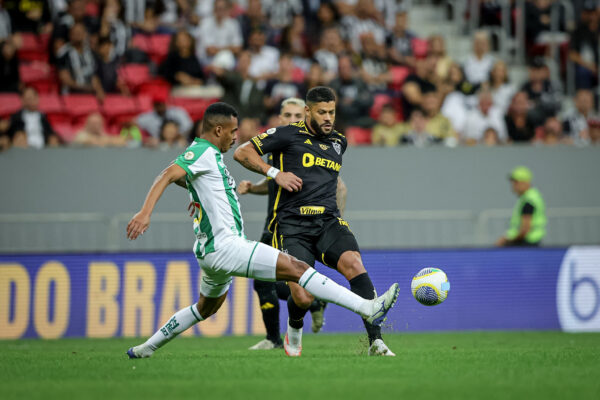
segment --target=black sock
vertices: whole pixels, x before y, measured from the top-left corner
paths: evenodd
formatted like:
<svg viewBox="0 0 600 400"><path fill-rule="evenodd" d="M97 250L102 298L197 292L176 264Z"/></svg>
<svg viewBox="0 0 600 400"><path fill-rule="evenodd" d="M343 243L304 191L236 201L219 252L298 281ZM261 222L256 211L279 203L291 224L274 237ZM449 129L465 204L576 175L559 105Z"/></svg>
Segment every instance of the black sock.
<svg viewBox="0 0 600 400"><path fill-rule="evenodd" d="M369 276L366 272L359 275L349 281L351 290L354 293L364 298L369 299L375 299L375 289ZM368 335L370 345L373 341L377 339L381 339L381 328L368 323L363 318L364 325Z"/></svg>
<svg viewBox="0 0 600 400"><path fill-rule="evenodd" d="M288 306L289 324L292 328L299 329L303 328L303 319L309 309L303 309L296 305L291 295L290 295L287 302Z"/></svg>
<svg viewBox="0 0 600 400"><path fill-rule="evenodd" d="M280 334L280 330L279 309L280 311L279 301L275 289L275 283L257 280L254 280L254 288L258 295L263 320L267 333L266 338L276 344L282 344L282 340Z"/></svg>

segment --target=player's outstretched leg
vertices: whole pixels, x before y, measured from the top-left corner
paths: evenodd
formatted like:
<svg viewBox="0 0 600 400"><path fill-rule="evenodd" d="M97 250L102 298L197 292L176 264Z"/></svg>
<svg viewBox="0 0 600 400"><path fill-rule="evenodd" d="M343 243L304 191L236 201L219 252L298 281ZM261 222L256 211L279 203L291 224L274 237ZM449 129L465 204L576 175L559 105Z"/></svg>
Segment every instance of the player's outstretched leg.
<svg viewBox="0 0 600 400"><path fill-rule="evenodd" d="M267 333L267 337L248 349L253 350L266 350L283 347L283 342L280 335L280 329L279 310L280 312L279 300L276 285L280 283L255 280L254 281L254 288L258 296L263 320Z"/></svg>
<svg viewBox="0 0 600 400"><path fill-rule="evenodd" d="M213 298L205 297L201 294L198 303L184 308L178 311L156 332L145 342L137 346L130 348L127 352L128 358L146 358L151 356L158 349L197 323L207 318L216 312L223 303L226 297L227 292L219 297Z"/></svg>
<svg viewBox="0 0 600 400"><path fill-rule="evenodd" d="M288 321L286 334L284 340L284 348L287 355L292 356L300 356L302 348L302 335L304 322L304 318L315 298L295 282L289 282L288 285L290 289L290 295L287 301L288 309Z"/></svg>

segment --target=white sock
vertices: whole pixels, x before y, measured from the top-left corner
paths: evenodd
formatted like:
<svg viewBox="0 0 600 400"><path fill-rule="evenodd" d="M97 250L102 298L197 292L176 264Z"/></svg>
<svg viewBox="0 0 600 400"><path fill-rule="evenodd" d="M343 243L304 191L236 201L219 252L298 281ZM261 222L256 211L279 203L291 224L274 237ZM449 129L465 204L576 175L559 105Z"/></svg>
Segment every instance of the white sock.
<svg viewBox="0 0 600 400"><path fill-rule="evenodd" d="M296 347L301 346L303 329L302 328L296 329L298 328L294 328L289 325L289 317L288 319L288 324L287 329L288 339L291 345Z"/></svg>
<svg viewBox="0 0 600 400"><path fill-rule="evenodd" d="M153 351L167 343L178 335L202 320L203 319L197 309L196 304L194 304L178 311L171 317L167 323L163 326L144 343L144 347L148 348Z"/></svg>
<svg viewBox="0 0 600 400"><path fill-rule="evenodd" d="M319 273L313 268L308 268L300 278L298 283L310 293L316 297L327 302L336 304L359 314L364 317L369 317L372 312L372 302L357 295L344 287L339 285L325 276Z"/></svg>

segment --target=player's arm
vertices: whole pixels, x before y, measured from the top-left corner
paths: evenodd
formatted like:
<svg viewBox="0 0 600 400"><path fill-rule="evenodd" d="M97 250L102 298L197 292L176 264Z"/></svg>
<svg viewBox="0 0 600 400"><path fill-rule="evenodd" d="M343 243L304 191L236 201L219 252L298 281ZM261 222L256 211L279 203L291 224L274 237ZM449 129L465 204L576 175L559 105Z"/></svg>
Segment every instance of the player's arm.
<svg viewBox="0 0 600 400"><path fill-rule="evenodd" d="M248 142L238 147L234 153L234 159L247 169L252 171L273 178L278 185L291 192L299 191L302 187L302 180L291 172L283 172L265 162L261 156L250 142Z"/></svg>
<svg viewBox="0 0 600 400"><path fill-rule="evenodd" d="M338 177L336 192L336 203L341 215L343 216L345 210L347 194L347 188L345 184L342 179Z"/></svg>
<svg viewBox="0 0 600 400"><path fill-rule="evenodd" d="M239 194L243 195L248 193L260 195L264 195L268 194L268 178L265 178L260 181L254 184L250 181L246 180L241 181L238 186L237 190Z"/></svg>
<svg viewBox="0 0 600 400"><path fill-rule="evenodd" d="M141 209L130 221L127 226L127 236L130 240L134 240L140 235L144 233L148 228L150 224L150 218L156 204L160 198L167 186L178 181L186 176L186 171L181 167L175 164L172 164L161 172L154 181L148 193Z"/></svg>

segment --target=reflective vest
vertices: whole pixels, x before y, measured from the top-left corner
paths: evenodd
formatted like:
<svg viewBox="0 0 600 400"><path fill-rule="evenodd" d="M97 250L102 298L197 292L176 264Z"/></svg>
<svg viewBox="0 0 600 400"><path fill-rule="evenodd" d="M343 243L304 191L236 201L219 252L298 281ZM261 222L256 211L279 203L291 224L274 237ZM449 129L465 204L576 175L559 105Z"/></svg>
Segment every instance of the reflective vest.
<svg viewBox="0 0 600 400"><path fill-rule="evenodd" d="M546 228L547 219L545 213L545 203L539 191L534 188L529 188L524 194L520 196L513 210L513 213L510 222L510 227L506 234L506 238L510 240L514 239L518 234L520 229L522 213L522 209L527 202L534 206L534 211L531 217L531 226L529 231L525 237L525 241L529 243L537 243L542 240L546 233L545 226Z"/></svg>

